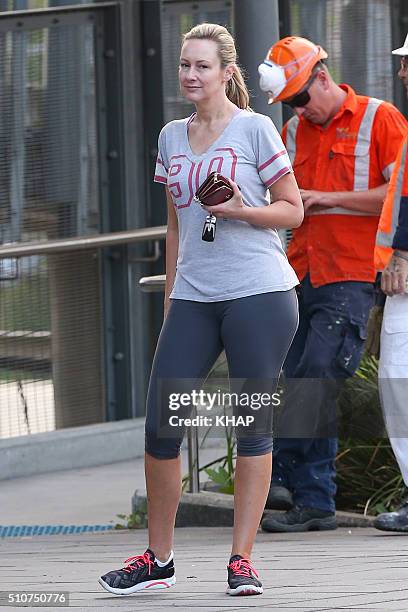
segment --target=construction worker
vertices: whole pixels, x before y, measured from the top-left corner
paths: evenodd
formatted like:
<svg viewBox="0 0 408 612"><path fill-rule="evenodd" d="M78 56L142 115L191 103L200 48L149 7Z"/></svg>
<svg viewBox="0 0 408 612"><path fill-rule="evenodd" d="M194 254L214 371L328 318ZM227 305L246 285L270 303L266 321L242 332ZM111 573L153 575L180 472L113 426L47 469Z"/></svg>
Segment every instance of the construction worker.
<svg viewBox="0 0 408 612"><path fill-rule="evenodd" d="M336 528L335 509L335 461L337 450L337 433L317 434L325 414L328 422L335 420L337 396L341 380L353 375L358 366L364 344L368 314L373 303L375 273L373 258L377 226L388 183L401 141L408 124L393 104L358 94L347 84L335 84L324 62L328 55L323 48L304 38L292 36L278 41L269 51L266 59L259 68L261 89L269 94L271 104L282 100L294 110L294 115L283 128L283 139L291 159L304 204L305 219L300 228L294 230L287 255L301 282L299 289L300 324L284 366L285 376L297 380L314 379L312 384L291 396L292 413L300 418L306 395L320 417L320 423L314 428L278 436L275 442L273 475L267 507L286 509L286 513L274 514L264 519L261 527L266 531L300 531Z"/></svg>
<svg viewBox="0 0 408 612"><path fill-rule="evenodd" d="M379 368L379 388L385 421L393 450L400 468L404 483L408 488L408 413L407 408L408 386L408 132L401 146L393 172L381 216L377 235L375 253L375 265L378 270L383 270L381 286L387 297L385 304L381 336L381 344ZM374 525L378 529L387 531L408 532L408 497L395 512L383 513L376 517ZM393 51L394 55L400 56L401 65L398 75L405 87L408 97L408 34L404 46Z"/></svg>

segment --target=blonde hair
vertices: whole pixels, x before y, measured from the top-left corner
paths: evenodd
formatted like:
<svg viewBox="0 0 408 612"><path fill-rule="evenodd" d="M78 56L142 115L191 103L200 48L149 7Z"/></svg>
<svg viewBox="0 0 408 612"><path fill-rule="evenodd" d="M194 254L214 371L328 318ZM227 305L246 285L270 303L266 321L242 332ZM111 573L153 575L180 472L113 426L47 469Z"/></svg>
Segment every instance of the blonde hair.
<svg viewBox="0 0 408 612"><path fill-rule="evenodd" d="M183 36L183 43L188 40L194 39L205 40L212 40L217 44L221 67L222 68L232 64L234 65L234 71L231 79L226 82L226 94L230 101L240 108L250 110L249 103L249 94L244 79L242 70L237 63L237 54L233 37L226 28L218 24L202 23L194 27Z"/></svg>

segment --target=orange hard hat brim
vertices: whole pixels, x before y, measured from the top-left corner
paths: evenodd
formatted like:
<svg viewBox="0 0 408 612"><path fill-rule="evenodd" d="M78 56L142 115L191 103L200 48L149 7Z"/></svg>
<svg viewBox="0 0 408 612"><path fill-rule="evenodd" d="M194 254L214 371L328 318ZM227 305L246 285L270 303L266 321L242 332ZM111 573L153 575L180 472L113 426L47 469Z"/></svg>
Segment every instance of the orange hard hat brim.
<svg viewBox="0 0 408 612"><path fill-rule="evenodd" d="M327 58L328 54L321 46L317 46L319 52L312 59L312 60L305 68L301 70L299 74L289 80L286 86L279 95L272 99L269 99L268 103L271 104L291 98L301 91L302 89L307 83L312 75L313 69L319 61Z"/></svg>

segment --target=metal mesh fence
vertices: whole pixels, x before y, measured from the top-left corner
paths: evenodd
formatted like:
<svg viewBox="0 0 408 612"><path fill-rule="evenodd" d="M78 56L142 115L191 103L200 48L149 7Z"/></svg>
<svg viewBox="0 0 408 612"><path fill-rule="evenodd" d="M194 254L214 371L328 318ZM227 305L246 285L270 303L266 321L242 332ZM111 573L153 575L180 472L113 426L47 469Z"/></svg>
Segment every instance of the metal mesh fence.
<svg viewBox="0 0 408 612"><path fill-rule="evenodd" d="M391 52L392 44L391 0L308 0L289 0L290 31L284 34L303 36L324 47L328 54L327 64L335 81L339 83L349 83L359 94L368 95L393 102L393 68ZM283 106L283 115L285 121L293 115L287 106ZM291 240L292 231L286 231L286 244Z"/></svg>
<svg viewBox="0 0 408 612"><path fill-rule="evenodd" d="M31 10L48 8L52 7L68 5L71 6L81 4L90 4L93 2L99 0L0 0L0 12L6 12L26 10Z"/></svg>
<svg viewBox="0 0 408 612"><path fill-rule="evenodd" d="M0 104L2 111L0 118L0 238L2 243L24 240L43 240L96 233L99 225L96 150L94 67L93 46L93 29L90 24L79 28L75 26L0 34L1 72Z"/></svg>
<svg viewBox="0 0 408 612"><path fill-rule="evenodd" d="M99 422L104 418L102 390L103 384L100 359L101 351L99 264L98 252L86 252L49 256L37 256L21 258L18 264L18 279L1 282L0 319L0 438L52 430L56 428Z"/></svg>
<svg viewBox="0 0 408 612"><path fill-rule="evenodd" d="M202 22L218 23L230 28L232 19L232 2L219 0L202 0L198 2L174 1L162 1L162 54L163 76L164 106L164 116L166 124L170 120L186 117L194 111L193 106L184 100L179 91L178 69L182 36L195 25Z"/></svg>
<svg viewBox="0 0 408 612"><path fill-rule="evenodd" d="M0 438L38 431L46 431L55 427L54 411L49 407L53 405L53 388L51 380L50 322L48 303L49 289L45 258L35 257L17 262L14 280L2 281L0 285L1 298L0 303ZM8 260L3 260L3 279L7 270Z"/></svg>
<svg viewBox="0 0 408 612"><path fill-rule="evenodd" d="M46 242L53 239L98 234L100 226L95 80L94 25L84 18L84 23L31 29L26 24L22 31L13 30L0 32L0 207L0 244L27 242ZM0 260L0 438L102 421L104 417L100 293L101 287L100 257L98 252L85 252L50 256L37 256Z"/></svg>
<svg viewBox="0 0 408 612"><path fill-rule="evenodd" d="M336 81L350 83L358 92L387 100L393 100L393 68L391 52L392 46L391 0L298 0L289 0L290 34L305 36L325 47L329 55L328 64ZM194 25L203 21L209 21L232 27L232 3L227 1L209 0L196 3L184 1L162 1L162 26L163 72L165 99L165 122L186 116L192 112L192 106L184 101L179 92L177 72L181 39L182 35ZM235 2L235 11L240 9Z"/></svg>
<svg viewBox="0 0 408 612"><path fill-rule="evenodd" d="M327 62L335 81L348 83L359 93L391 101L393 96L393 68L391 52L392 47L391 0L310 0L290 0L290 16L291 34L303 36L323 46L329 54Z"/></svg>

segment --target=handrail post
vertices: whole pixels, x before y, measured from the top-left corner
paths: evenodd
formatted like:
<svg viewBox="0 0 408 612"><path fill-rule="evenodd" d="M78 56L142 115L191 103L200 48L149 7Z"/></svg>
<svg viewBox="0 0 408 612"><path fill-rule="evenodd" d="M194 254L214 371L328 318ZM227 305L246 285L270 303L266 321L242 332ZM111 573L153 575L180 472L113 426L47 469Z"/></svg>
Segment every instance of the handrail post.
<svg viewBox="0 0 408 612"><path fill-rule="evenodd" d="M198 427L191 425L188 429L187 435L188 439L188 459L189 481L189 493L200 493L199 468L199 454L198 431ZM196 417L196 409L194 405L192 413L192 417Z"/></svg>

